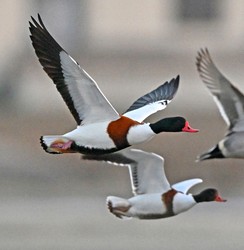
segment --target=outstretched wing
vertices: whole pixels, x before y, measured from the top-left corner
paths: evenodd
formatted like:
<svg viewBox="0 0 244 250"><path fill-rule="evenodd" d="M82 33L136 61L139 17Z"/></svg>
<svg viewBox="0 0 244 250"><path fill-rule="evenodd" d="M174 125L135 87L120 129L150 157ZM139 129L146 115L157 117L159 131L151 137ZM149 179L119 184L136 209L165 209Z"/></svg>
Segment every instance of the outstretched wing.
<svg viewBox="0 0 244 250"><path fill-rule="evenodd" d="M210 55L208 49L201 49L198 53L196 60L197 69L199 73L201 78L211 92L223 118L227 124L231 129L239 120L244 118L244 97L242 93L238 89L232 85L230 81L226 79L224 75L220 72L213 62Z"/></svg>
<svg viewBox="0 0 244 250"><path fill-rule="evenodd" d="M119 115L103 94L95 82L80 66L72 57L68 55L64 49L57 43L47 30L42 21L40 15L38 15L39 24L32 16L32 22L29 22L30 26L30 37L37 56L44 70L53 81L62 97L76 121L78 125L82 123L91 123L100 121L117 119Z"/></svg>
<svg viewBox="0 0 244 250"><path fill-rule="evenodd" d="M164 193L170 189L170 185L165 175L164 168L164 159L160 156L156 154L147 152L141 150L135 149L126 149L117 153L95 156L86 155L82 156L83 159L90 160L94 160L105 161L109 163L121 166L126 166L129 168L132 190L135 195L141 194L152 193Z"/></svg>
<svg viewBox="0 0 244 250"><path fill-rule="evenodd" d="M127 117L135 120L139 122L141 122L147 118L149 116L157 111L165 109L167 106L171 101L176 93L178 89L179 83L179 74L177 77L172 79L170 82L166 82L154 90L147 94L141 97L132 104L129 108L123 115Z"/></svg>
<svg viewBox="0 0 244 250"><path fill-rule="evenodd" d="M176 183L177 184L172 185L172 188L176 190L185 194L187 193L189 189L195 185L203 182L202 179L198 178L193 178L195 179L191 179Z"/></svg>

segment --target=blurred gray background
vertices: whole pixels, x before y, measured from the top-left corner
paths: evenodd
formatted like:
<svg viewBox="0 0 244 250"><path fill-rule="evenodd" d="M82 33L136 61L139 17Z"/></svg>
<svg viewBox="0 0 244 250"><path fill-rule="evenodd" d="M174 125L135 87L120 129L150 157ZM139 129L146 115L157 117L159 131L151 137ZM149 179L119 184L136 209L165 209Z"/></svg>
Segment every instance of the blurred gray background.
<svg viewBox="0 0 244 250"><path fill-rule="evenodd" d="M174 249L244 249L243 233L244 223L243 211L244 207L244 160L215 160L195 163L196 156L213 146L222 138L226 130L226 126L212 98L198 76L195 65L195 58L198 50L203 47L208 47L215 62L222 72L243 92L244 38L244 0L133 0L108 0L66 1L56 0L32 1L2 0L0 11L0 56L0 106L1 116L0 129L1 133L0 150L0 249ZM41 67L33 50L29 36L28 23L31 15L36 18L39 12L48 30L61 45L97 82L104 93L118 111L123 113L134 100L180 73L181 78L178 93L167 109L152 116L148 121L155 121L161 117L179 115L185 116L194 128L200 128L199 134L160 134L149 142L139 145L138 148L164 155L166 162L165 167L170 183L200 176L205 181L190 191L195 193L207 187L216 187L228 202L223 204L217 203L200 204L188 212L172 218L152 221L127 220L122 222L107 211L105 201L106 195L116 195L129 198L131 194L129 178L127 169L90 162L81 161L78 154L62 155L56 156L45 153L39 145L39 136L46 134L62 134L74 128L76 124L55 87Z"/></svg>

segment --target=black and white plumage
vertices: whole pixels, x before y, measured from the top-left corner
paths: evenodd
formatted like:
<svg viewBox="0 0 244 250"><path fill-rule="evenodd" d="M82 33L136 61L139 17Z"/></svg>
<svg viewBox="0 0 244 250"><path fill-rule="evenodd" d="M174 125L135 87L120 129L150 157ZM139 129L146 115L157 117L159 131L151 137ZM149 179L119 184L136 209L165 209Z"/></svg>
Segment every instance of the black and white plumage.
<svg viewBox="0 0 244 250"><path fill-rule="evenodd" d="M44 150L49 153L72 153L77 152L85 154L100 154L113 152L129 146L149 140L157 133L165 131L165 127L170 131L198 132L189 127L189 123L183 118L171 118L169 122L162 119L155 124L141 123L145 118L154 113L165 108L172 99L177 91L179 83L179 76L160 86L154 91L138 99L137 105L137 109L132 108L121 116L113 107L103 94L96 83L80 66L54 39L46 29L39 14L37 22L32 16L32 22L30 22L30 37L37 56L44 70L53 81L77 123L77 128L63 135L41 136L41 144ZM145 99L144 103L139 103L141 99Z"/></svg>
<svg viewBox="0 0 244 250"><path fill-rule="evenodd" d="M178 89L179 81L179 76L177 76L176 79L173 79L169 82L165 82L164 84L153 90L150 93L146 94L135 101L124 114L125 116L141 122L147 118L151 114L155 113L155 110L159 111L165 109L168 104L170 103L174 96L176 92L175 90Z"/></svg>
<svg viewBox="0 0 244 250"><path fill-rule="evenodd" d="M136 149L125 149L120 152L106 155L96 156L83 156L83 159L90 160L104 161L114 165L127 166L129 170L132 190L134 197L127 199L114 196L107 196L107 205L110 212L120 218L128 217L128 218L151 219L156 219L174 216L188 210L198 203L206 201L217 201L221 202L226 201L218 195L217 190L212 188L206 189L197 195L193 195L187 192L191 187L202 182L202 180L198 178L191 179L180 182L173 185L170 185L164 171L164 158L156 154Z"/></svg>
<svg viewBox="0 0 244 250"><path fill-rule="evenodd" d="M224 138L218 142L218 144L205 153L204 153L198 157L198 161L216 158L244 158L244 95L221 73L212 60L208 49L201 49L198 53L196 61L197 69L202 80L210 91L224 120L228 126L228 130Z"/></svg>
<svg viewBox="0 0 244 250"><path fill-rule="evenodd" d="M98 86L95 82L79 65L53 38L47 30L42 21L40 15L38 15L39 24L33 17L32 19L33 23L30 22L30 30L32 43L38 58L45 71L53 81L69 109L76 121L78 125L87 123L103 121L110 119L118 119L119 115L100 90Z"/></svg>

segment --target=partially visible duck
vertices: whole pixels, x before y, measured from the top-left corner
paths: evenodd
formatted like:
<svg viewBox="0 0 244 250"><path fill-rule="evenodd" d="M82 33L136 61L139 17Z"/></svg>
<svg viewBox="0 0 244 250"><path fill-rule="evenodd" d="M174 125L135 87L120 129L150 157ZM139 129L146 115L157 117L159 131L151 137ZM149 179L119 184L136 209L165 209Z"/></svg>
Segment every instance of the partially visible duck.
<svg viewBox="0 0 244 250"><path fill-rule="evenodd" d="M49 153L71 153L78 152L84 154L101 154L114 152L132 145L144 142L150 139L156 134L163 132L197 132L198 130L191 128L188 121L181 117L176 117L166 118L152 124L147 123L143 123L143 120L152 114L165 108L173 98L178 88L179 82L179 76L163 84L156 89L138 99L123 115L119 115L103 94L95 82L80 66L54 39L46 29L41 19L40 15L38 15L39 24L33 17L30 23L30 37L37 56L44 70L53 81L75 119L78 125L76 129L63 135L41 136L41 144L44 150Z"/></svg>
<svg viewBox="0 0 244 250"><path fill-rule="evenodd" d="M187 193L190 188L195 185L202 182L202 180L198 178L186 180L175 184L171 186L168 181L164 169L164 159L159 155L136 149L126 149L116 153L98 156L83 156L83 159L105 161L109 163L124 166L128 166L130 175L132 190L135 196L129 199L126 199L114 196L107 196L107 204L109 211L119 218L157 219L169 217L177 215L188 210L197 204L203 202L208 202L213 201L222 202L226 201L219 195L217 190L213 188L209 188L195 195Z"/></svg>
<svg viewBox="0 0 244 250"><path fill-rule="evenodd" d="M216 103L223 118L228 126L228 130L226 134L223 139L218 142L215 146L206 152L197 157L197 161L201 161L209 159L220 158L244 158L244 97L242 93L220 72L212 60L208 49L201 49L198 53L196 60L197 69L202 80L206 85L210 91L213 96L213 98Z"/></svg>

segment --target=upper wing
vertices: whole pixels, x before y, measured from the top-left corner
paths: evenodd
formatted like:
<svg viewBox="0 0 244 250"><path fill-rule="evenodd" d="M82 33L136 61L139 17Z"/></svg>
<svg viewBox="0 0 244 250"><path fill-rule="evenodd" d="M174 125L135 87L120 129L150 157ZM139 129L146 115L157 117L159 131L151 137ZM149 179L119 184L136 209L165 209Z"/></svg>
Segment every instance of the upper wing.
<svg viewBox="0 0 244 250"><path fill-rule="evenodd" d="M198 178L193 178L195 179L186 180L181 182L175 183L177 184L172 185L172 188L185 194L187 193L189 189L195 185L203 182L202 179Z"/></svg>
<svg viewBox="0 0 244 250"><path fill-rule="evenodd" d="M70 57L54 39L47 30L42 21L40 15L38 15L39 23L31 16L33 23L29 22L30 26L30 37L37 56L44 70L53 81L75 119L78 125L82 122L85 123L90 123L119 118L118 114L100 90L95 82L80 66L72 57Z"/></svg>
<svg viewBox="0 0 244 250"><path fill-rule="evenodd" d="M129 109L122 115L137 121L141 122L149 116L157 111L165 109L167 106L171 101L176 93L178 89L179 83L179 74L177 77L172 79L170 82L166 82L154 90L147 94L141 97L132 104L129 108Z"/></svg>
<svg viewBox="0 0 244 250"><path fill-rule="evenodd" d="M139 194L152 193L164 193L170 189L170 185L165 175L164 168L164 159L158 155L140 150L136 149L126 149L117 153L95 156L82 156L83 159L96 160L100 160L105 161L112 164L124 166L128 166L129 168L132 190L135 195Z"/></svg>
<svg viewBox="0 0 244 250"><path fill-rule="evenodd" d="M231 129L239 119L243 118L244 114L244 96L237 88L233 86L229 80L227 80L217 68L213 62L207 49L201 49L198 53L196 60L197 69L203 81L206 85L212 94L214 98L222 116L227 124Z"/></svg>

